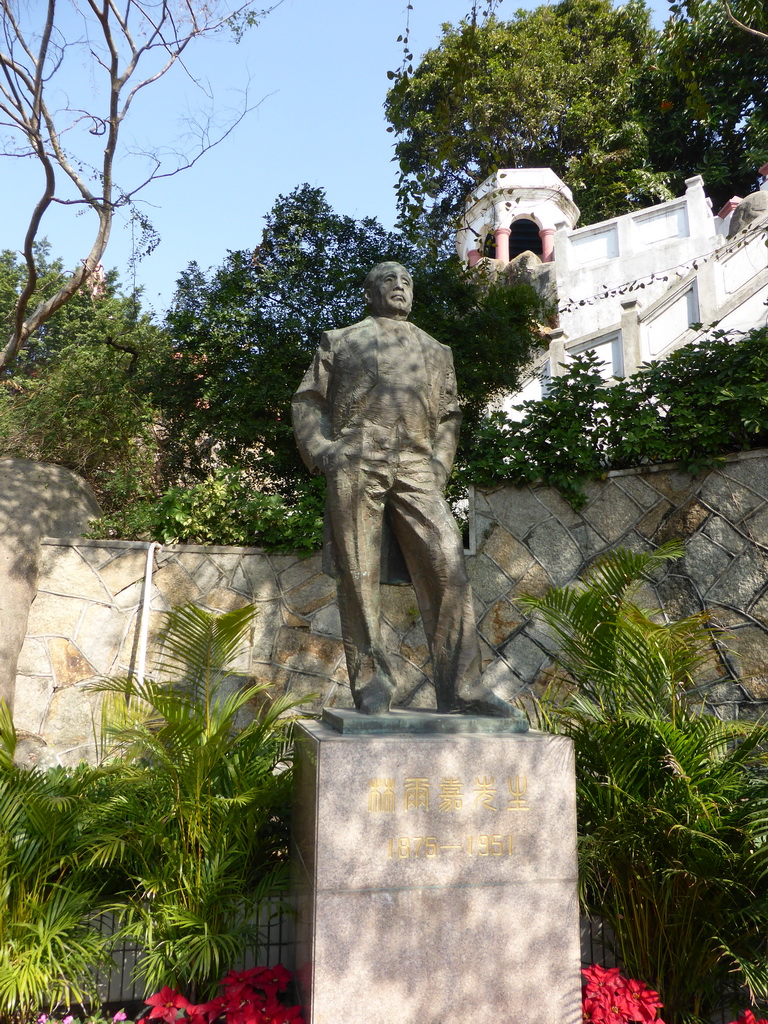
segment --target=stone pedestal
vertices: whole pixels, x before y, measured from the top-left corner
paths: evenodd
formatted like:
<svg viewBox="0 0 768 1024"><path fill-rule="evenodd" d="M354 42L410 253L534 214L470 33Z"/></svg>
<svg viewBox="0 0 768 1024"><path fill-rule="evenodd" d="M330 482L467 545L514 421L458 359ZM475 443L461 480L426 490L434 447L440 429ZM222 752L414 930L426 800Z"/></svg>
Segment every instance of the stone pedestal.
<svg viewBox="0 0 768 1024"><path fill-rule="evenodd" d="M483 1024L487 1022L577 1024L581 1019L574 768L571 741L543 733L512 734L497 720L398 711L388 716L395 731L381 731L374 720L346 711L335 716L344 733L323 722L301 723L297 743L297 797L294 809L294 851L299 941L297 975L307 1024ZM370 732L355 733L355 717ZM418 718L428 731L419 732Z"/></svg>

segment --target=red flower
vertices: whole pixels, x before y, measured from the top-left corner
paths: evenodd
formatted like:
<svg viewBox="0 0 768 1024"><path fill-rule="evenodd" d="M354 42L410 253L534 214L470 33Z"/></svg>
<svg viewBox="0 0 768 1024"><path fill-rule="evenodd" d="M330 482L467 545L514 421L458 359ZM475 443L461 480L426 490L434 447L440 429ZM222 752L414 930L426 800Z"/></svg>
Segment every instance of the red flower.
<svg viewBox="0 0 768 1024"><path fill-rule="evenodd" d="M206 1003L190 1008L197 1011L204 1019L208 1024L212 1024L229 1009L226 999L221 996L217 996Z"/></svg>
<svg viewBox="0 0 768 1024"><path fill-rule="evenodd" d="M748 1009L744 1009L733 1024L768 1024L768 1022L764 1019L756 1019L752 1011Z"/></svg>
<svg viewBox="0 0 768 1024"><path fill-rule="evenodd" d="M283 990L291 979L291 973L279 965L274 968L256 967L241 971L230 971L220 983L224 988L228 1002L236 1007L243 1001L254 1001L263 1002L262 992L270 991L275 992Z"/></svg>
<svg viewBox="0 0 768 1024"><path fill-rule="evenodd" d="M657 1011L662 1005L659 999L658 993L646 987L643 983L636 980L625 980L622 992L627 1008L627 1015L631 1020L650 1023L656 1021Z"/></svg>
<svg viewBox="0 0 768 1024"><path fill-rule="evenodd" d="M237 979L233 978L229 980L226 979L221 983L225 990L225 995L223 996L229 1008L236 1008L244 1001L249 1001L257 997L258 993L252 982L246 979Z"/></svg>
<svg viewBox="0 0 768 1024"><path fill-rule="evenodd" d="M279 1002L274 994L270 993L267 998L262 1017L263 1024L304 1024L302 1014L302 1008L298 1006L286 1007Z"/></svg>
<svg viewBox="0 0 768 1024"><path fill-rule="evenodd" d="M217 997L204 1004L200 1004L196 1009L207 1024L211 1024L221 1017L226 1009L225 1000L221 997Z"/></svg>
<svg viewBox="0 0 768 1024"><path fill-rule="evenodd" d="M254 979L261 973L270 969L267 968L261 968L256 967L240 971L230 970L224 977L220 983L224 987L228 988L234 985L245 984L254 984Z"/></svg>
<svg viewBox="0 0 768 1024"><path fill-rule="evenodd" d="M226 1024L265 1024L264 1007L256 1002L246 1002L240 1007L232 1011L226 1012Z"/></svg>
<svg viewBox="0 0 768 1024"><path fill-rule="evenodd" d="M605 997L602 1001L603 1006L601 1020L606 1024L627 1024L629 1017L629 1008L622 994L617 992L608 997Z"/></svg>
<svg viewBox="0 0 768 1024"><path fill-rule="evenodd" d="M189 1005L188 1001L179 993L165 985L160 991L146 999L145 1003L151 1007L146 1019L159 1018L169 1024L175 1024L180 1011L186 1010Z"/></svg>
<svg viewBox="0 0 768 1024"><path fill-rule="evenodd" d="M598 1024L602 1019L602 1015L603 1009L602 1002L591 996L584 995L582 1009L582 1018L585 1024Z"/></svg>
<svg viewBox="0 0 768 1024"><path fill-rule="evenodd" d="M193 1004L188 1004L186 1008L186 1013L189 1024L210 1024L210 1020L215 1020L218 1015L218 1011L213 1017L209 1017L209 1008L210 1004L206 1003L197 1005Z"/></svg>
<svg viewBox="0 0 768 1024"><path fill-rule="evenodd" d="M291 972L279 964L269 968L256 968L252 969L252 984L266 992L281 992L285 990L292 977Z"/></svg>
<svg viewBox="0 0 768 1024"><path fill-rule="evenodd" d="M604 968L599 965L594 964L589 967L581 970L586 980L586 994L599 996L603 992L609 991L611 992L615 991L622 981L619 968Z"/></svg>
<svg viewBox="0 0 768 1024"><path fill-rule="evenodd" d="M583 993L583 1019L590 1024L627 1024L632 1021L642 1024L663 1024L656 1012L662 1007L658 994L639 981L623 978L617 968L606 969L595 964L582 971L586 981ZM741 1021L737 1024L759 1024L754 1021Z"/></svg>

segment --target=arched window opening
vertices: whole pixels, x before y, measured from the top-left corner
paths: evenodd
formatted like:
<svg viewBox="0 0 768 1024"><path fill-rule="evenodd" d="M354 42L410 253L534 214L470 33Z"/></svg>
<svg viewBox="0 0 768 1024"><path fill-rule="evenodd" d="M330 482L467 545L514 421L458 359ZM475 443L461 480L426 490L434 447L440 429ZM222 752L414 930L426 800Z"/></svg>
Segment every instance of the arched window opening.
<svg viewBox="0 0 768 1024"><path fill-rule="evenodd" d="M510 260L524 252L529 250L541 258L542 255L542 242L537 224L533 221L526 218L520 218L512 223L509 242L510 246Z"/></svg>
<svg viewBox="0 0 768 1024"><path fill-rule="evenodd" d="M483 256L492 259L496 257L496 245L494 232L490 229L486 234L484 239L482 252Z"/></svg>

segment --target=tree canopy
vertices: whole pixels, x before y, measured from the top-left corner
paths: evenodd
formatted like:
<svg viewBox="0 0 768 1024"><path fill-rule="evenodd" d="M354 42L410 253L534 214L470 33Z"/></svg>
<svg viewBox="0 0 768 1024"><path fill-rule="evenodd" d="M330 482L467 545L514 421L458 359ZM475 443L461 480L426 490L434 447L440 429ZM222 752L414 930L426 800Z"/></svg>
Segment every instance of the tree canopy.
<svg viewBox="0 0 768 1024"><path fill-rule="evenodd" d="M94 488L104 508L112 508L152 491L157 450L154 431L154 415L141 378L150 351L156 354L164 338L142 310L138 295L122 295L116 273L109 273L95 292L82 289L35 331L10 374L0 381L0 454L35 459L61 464L85 476ZM15 303L26 272L18 256L7 250L0 252L0 325L13 319ZM64 271L61 260L51 258L47 242L35 246L35 259L39 272L35 301L44 301L59 288Z"/></svg>
<svg viewBox="0 0 768 1024"><path fill-rule="evenodd" d="M721 10L733 25L746 32L758 38L768 40L768 13L762 0L721 0ZM676 0L672 4L672 12L679 13L684 10L690 17L695 17L695 11L698 0Z"/></svg>
<svg viewBox="0 0 768 1024"><path fill-rule="evenodd" d="M703 176L716 211L735 194L745 196L757 186L757 169L768 161L768 112L765 99L768 88L768 41L742 31L728 19L725 5L719 0L688 0L684 7L676 4L658 42L654 64L650 69L640 100L643 105L652 143L651 156L654 167L667 174L677 195L684 188L684 178L697 172ZM768 29L768 16L763 9L758 19L753 0L743 0L731 6L746 19L754 15L754 22Z"/></svg>
<svg viewBox="0 0 768 1024"><path fill-rule="evenodd" d="M249 469L267 486L288 491L305 475L294 442L290 414L290 400L309 364L323 330L345 325L365 317L363 278L375 263L391 258L407 265L415 278L413 321L452 347L468 420L476 419L489 399L501 389L516 388L521 370L539 343L537 320L545 316L540 301L529 286L479 288L455 260L427 255L371 218L357 220L334 212L321 189L303 185L277 200L267 217L263 239L253 250L230 252L221 266L207 275L194 263L183 272L166 325L173 346L154 371L153 399L163 411L169 469L180 476L203 477L221 463Z"/></svg>
<svg viewBox="0 0 768 1024"><path fill-rule="evenodd" d="M161 535L163 540L200 538L212 542L299 546L313 543L323 498L300 462L292 431L290 400L311 360L322 331L364 318L363 281L373 264L390 258L409 266L415 279L414 322L453 348L468 434L488 402L501 390L516 389L521 371L541 342L539 325L549 313L532 288L522 283L509 288L470 276L457 259L422 253L398 232L388 232L373 218L355 219L334 212L321 189L304 185L277 200L267 217L262 240L254 249L229 253L221 265L208 273L193 263L183 272L164 326L155 326L141 309L140 295L122 296L115 274L108 274L99 289L81 289L33 334L13 371L0 382L0 453L55 462L82 473L95 488L108 517L101 528L121 536ZM17 255L0 252L0 324L10 318L26 271ZM39 272L36 300L57 289L64 270L43 244L34 253Z"/></svg>
<svg viewBox="0 0 768 1024"><path fill-rule="evenodd" d="M446 25L439 45L426 53L412 75L401 75L387 96L386 113L397 136L396 153L401 168L400 201L402 212L414 214L424 192L434 203L434 214L452 229L454 217L470 189L497 167L550 167L565 178L573 162L608 163L638 204L667 197L665 178L653 175L646 159L647 139L637 116L634 98L635 84L653 51L655 38L646 6L637 0L615 10L609 0L565 0L557 4L519 12L510 22L492 18L481 24L464 21L457 27ZM615 197L604 198L602 185L587 183L577 199L587 216L608 216L615 209Z"/></svg>
<svg viewBox="0 0 768 1024"><path fill-rule="evenodd" d="M397 137L395 149L400 168L399 205L405 224L418 225L426 204L428 229L445 235L452 233L464 199L473 187L498 167L550 167L572 187L585 224L665 200L680 191L687 176L702 172L716 189L716 199L729 197L734 187L748 188L766 157L765 110L766 64L763 40L749 39L728 21L721 0L688 0L688 8L676 7L662 33L653 30L644 0L614 7L609 0L565 0L518 13L509 22L491 18L481 25L471 21L444 27L442 38L413 71L398 74L386 102L386 114Z"/></svg>

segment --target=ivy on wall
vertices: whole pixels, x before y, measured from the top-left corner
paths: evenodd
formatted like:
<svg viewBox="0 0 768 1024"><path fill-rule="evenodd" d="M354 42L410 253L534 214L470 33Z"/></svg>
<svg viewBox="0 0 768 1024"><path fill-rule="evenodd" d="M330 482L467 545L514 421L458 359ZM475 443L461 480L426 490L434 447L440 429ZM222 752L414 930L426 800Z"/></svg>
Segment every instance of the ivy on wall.
<svg viewBox="0 0 768 1024"><path fill-rule="evenodd" d="M729 453L768 445L768 326L744 334L715 329L664 359L646 364L629 378L607 381L600 375L600 359L590 352L570 360L563 376L554 378L545 399L522 403L523 420L512 423L503 412L493 414L480 425L469 442L461 474L463 482L492 487L503 481L519 484L536 481L558 488L577 508L585 503L583 481L602 478L609 470L675 461L694 474Z"/></svg>

